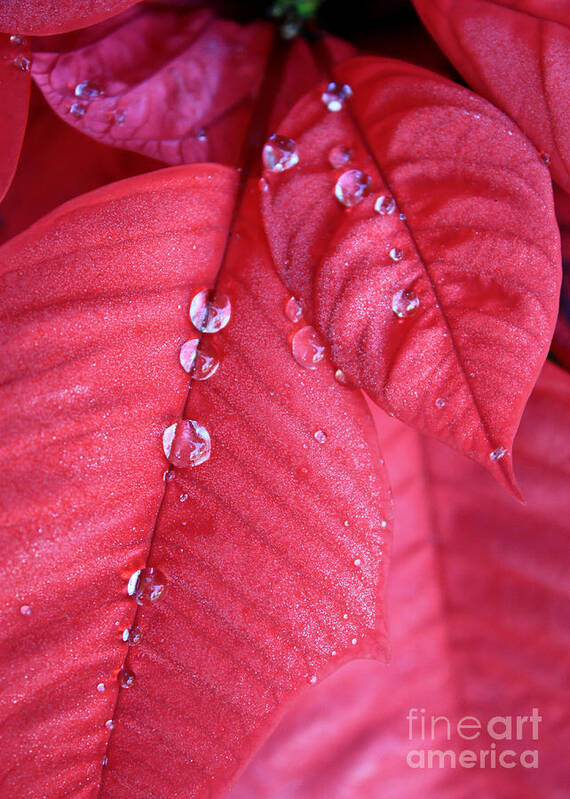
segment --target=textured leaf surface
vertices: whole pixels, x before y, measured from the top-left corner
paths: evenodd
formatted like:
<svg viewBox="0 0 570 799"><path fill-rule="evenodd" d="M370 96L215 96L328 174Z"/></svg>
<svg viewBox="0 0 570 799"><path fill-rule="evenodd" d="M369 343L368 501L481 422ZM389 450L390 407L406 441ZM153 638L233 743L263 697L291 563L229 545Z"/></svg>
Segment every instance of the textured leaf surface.
<svg viewBox="0 0 570 799"><path fill-rule="evenodd" d="M570 5L566 2L533 0L413 0L418 13L442 49L471 86L509 114L520 126L538 148L550 157L553 178L569 192L570 188L570 142L567 133L567 123L570 113Z"/></svg>
<svg viewBox="0 0 570 799"><path fill-rule="evenodd" d="M0 31L30 35L44 35L55 34L88 26L110 17L135 4L136 0L4 0L0 6Z"/></svg>
<svg viewBox="0 0 570 799"><path fill-rule="evenodd" d="M17 166L25 130L28 111L30 87L30 75L29 71L30 57L29 46L25 43L17 44L6 35L0 34L0 199L1 203L9 187Z"/></svg>
<svg viewBox="0 0 570 799"><path fill-rule="evenodd" d="M507 118L484 100L432 73L389 59L359 58L335 68L337 82L350 84L354 95L340 112L329 112L321 100L322 86L297 104L278 130L298 143L299 164L285 172L264 174L269 188L263 195L264 222L276 265L288 286L302 297L315 324L330 342L333 359L354 383L364 388L384 409L486 465L498 479L514 486L510 451L494 462L489 455L500 447L509 450L525 404L546 355L555 324L560 276L560 250L548 171L532 147ZM371 190L361 203L347 210L335 197L335 183L346 168L332 169L328 161L331 148L339 144L353 149L353 157L347 168L363 170L372 177ZM403 319L391 310L399 291L412 292L419 305ZM382 196L396 204L392 213L375 213L375 202Z"/></svg>
<svg viewBox="0 0 570 799"><path fill-rule="evenodd" d="M67 122L104 143L126 148L175 164L210 160L236 165L250 120L254 102L262 82L275 32L271 25L261 22L244 25L217 18L208 10L188 11L142 7L137 13L130 12L90 33L88 42L73 41L70 49L60 42L61 52L37 52L34 61L34 77L51 105ZM281 115L321 76L304 39L291 44L284 73L265 100ZM337 59L353 54L351 47L335 41ZM87 83L82 96L79 87Z"/></svg>
<svg viewBox="0 0 570 799"><path fill-rule="evenodd" d="M166 170L114 184L66 204L2 248L2 431L3 585L0 663L4 676L0 726L6 768L2 791L23 798L152 796L170 799L218 795L277 719L280 710L295 693L352 656L383 656L386 640L383 606L385 538L390 529L390 503L371 418L359 394L337 384L329 362L310 372L297 365L290 354L291 324L282 312L287 294L271 266L259 216L257 185L248 191L237 215L225 260L224 249L236 196L236 174L223 166L204 165ZM212 285L224 260L218 286L232 298L232 319L218 341L224 351L220 369L208 380L191 384L178 362L180 344L193 333L186 314L193 289ZM183 414L207 426L212 440L211 459L191 470L173 469L173 480L163 481L162 432ZM125 591L128 577L146 564L166 573L169 588L159 603L137 609ZM123 630L134 623L142 630L142 642L129 648L122 641ZM135 674L134 685L117 691L121 666ZM324 444L313 437L317 428L327 432Z"/></svg>
<svg viewBox="0 0 570 799"><path fill-rule="evenodd" d="M389 593L393 657L389 665L358 662L346 665L296 704L230 792L231 799L329 799L427 796L445 799L476 799L481 796L505 799L564 799L567 782L566 755L569 727L567 674L569 639L566 621L569 599L567 568L568 518L566 492L570 459L569 418L570 383L567 375L547 363L525 412L514 449L527 505L514 501L474 465L396 422L379 417L380 437L393 484L395 505L394 542ZM539 749L538 768L448 768L409 768L405 757L411 749L428 748L456 751L489 749L493 741L485 734L475 740L463 740L455 733L446 741L445 723L440 722L433 743L430 739L430 715L446 716L455 724L463 715L474 715L484 723L494 715L526 715L537 706L542 717L536 743L526 723L522 741L495 741L497 750ZM417 725L410 741L407 717L410 708L426 709L428 740L421 742Z"/></svg>

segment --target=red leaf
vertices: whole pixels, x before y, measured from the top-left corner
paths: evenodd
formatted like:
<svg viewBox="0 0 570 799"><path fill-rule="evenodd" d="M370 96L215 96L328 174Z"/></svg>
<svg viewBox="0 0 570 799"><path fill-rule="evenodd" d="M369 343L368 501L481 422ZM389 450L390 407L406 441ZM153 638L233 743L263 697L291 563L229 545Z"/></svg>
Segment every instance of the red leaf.
<svg viewBox="0 0 570 799"><path fill-rule="evenodd" d="M20 37L8 36L0 34L0 150L1 154L0 165L0 203L4 197L9 187L16 169L24 135L28 111L30 87L30 71L31 58L28 44Z"/></svg>
<svg viewBox="0 0 570 799"><path fill-rule="evenodd" d="M316 326L330 341L333 359L354 383L365 389L386 411L483 463L500 481L515 487L509 450L525 404L546 355L555 323L560 277L560 251L548 172L529 143L499 111L464 89L418 67L382 58L355 59L335 69L336 81L350 85L354 94L339 113L326 110L319 87L297 104L278 130L298 143L299 165L275 174L265 170L269 190L263 194L264 223L276 264L287 286L302 297ZM356 206L347 210L335 196L336 181L351 168L365 171L372 179L371 192ZM352 160L340 169L332 169L329 160L332 147L341 144L353 150Z"/></svg>
<svg viewBox="0 0 570 799"><path fill-rule="evenodd" d="M412 0L422 19L442 49L471 86L509 114L520 126L540 151L550 158L550 165L554 179L570 192L570 146L567 134L567 121L570 115L570 96L568 90L570 79L570 6L557 0L474 0Z"/></svg>
<svg viewBox="0 0 570 799"><path fill-rule="evenodd" d="M295 704L246 770L229 796L233 799L368 799L409 797L531 799L563 796L567 780L568 696L566 676L569 640L566 618L568 602L567 558L568 518L566 498L570 458L570 378L551 364L547 364L525 411L515 449L527 506L514 501L473 464L379 414L381 438L395 492L395 534L389 593L394 657L389 665L357 662L347 665ZM444 722L438 724L435 742L430 740L430 715L447 716L455 725L463 715L473 715L485 723L494 715L527 715L536 706L542 717L538 741L532 741L528 722L521 741L495 741L496 749L539 749L539 769L490 767L458 768L409 768L405 759L412 749L489 750L491 741L485 733L475 740L462 740L455 731L448 742ZM421 742L417 720L409 738L409 708L426 709L426 741Z"/></svg>
<svg viewBox="0 0 570 799"><path fill-rule="evenodd" d="M0 7L0 30L9 32L36 36L62 33L91 25L108 18L135 4L136 0L56 0L2 0Z"/></svg>
<svg viewBox="0 0 570 799"><path fill-rule="evenodd" d="M260 22L243 26L231 21L217 19L211 12L204 10L182 12L170 9L144 7L88 32L87 42L70 36L68 45L60 40L58 51L35 53L33 75L53 109L65 120L83 132L107 144L130 149L173 164L210 160L236 165L264 73L269 72L268 61L275 32L274 26ZM293 103L322 76L305 41L300 39L290 44L283 73L267 99L280 119ZM333 39L331 43L337 61L354 53L350 46Z"/></svg>
<svg viewBox="0 0 570 799"><path fill-rule="evenodd" d="M390 502L370 416L359 394L336 383L329 362L312 371L295 364L287 339L295 329L282 312L287 295L271 265L259 216L257 186L249 186L235 218L228 250L224 253L236 196L236 174L223 166L205 165L165 170L114 184L68 203L1 248L3 329L2 434L3 580L6 587L0 658L6 698L2 713L3 753L7 768L1 788L9 796L187 797L218 795L298 690L355 655L381 656L385 650L383 548ZM224 350L221 365L210 380L191 382L178 363L180 344L193 334L186 313L194 289L212 285L223 260L217 288L231 297L232 319L214 339ZM162 433L182 415L198 420L211 434L211 458L192 470L170 469L174 479L163 482ZM125 590L130 574L146 566L165 573L168 589L156 605L136 606ZM134 623L142 632L142 641L129 649L122 641L123 630ZM126 683L135 674L133 686L118 690L117 674Z"/></svg>
<svg viewBox="0 0 570 799"><path fill-rule="evenodd" d="M81 194L108 183L158 168L163 165L145 157L96 142L63 122L49 107L37 87L33 86L29 117L18 167L8 194L0 207L0 245L61 204Z"/></svg>

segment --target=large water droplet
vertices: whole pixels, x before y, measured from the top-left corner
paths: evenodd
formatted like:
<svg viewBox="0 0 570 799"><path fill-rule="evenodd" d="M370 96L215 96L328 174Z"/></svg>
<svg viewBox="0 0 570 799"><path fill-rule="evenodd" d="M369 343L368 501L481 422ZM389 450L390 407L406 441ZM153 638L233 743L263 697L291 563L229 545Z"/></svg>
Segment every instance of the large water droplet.
<svg viewBox="0 0 570 799"><path fill-rule="evenodd" d="M314 436L315 439L318 443L323 444L325 443L327 439L327 435L326 434L323 430L319 429L319 430L315 431Z"/></svg>
<svg viewBox="0 0 570 799"><path fill-rule="evenodd" d="M288 320L294 323L298 323L302 317L303 311L301 302L293 296L286 301L284 312Z"/></svg>
<svg viewBox="0 0 570 799"><path fill-rule="evenodd" d="M118 681L120 686L124 688L128 688L132 686L135 680L135 676L133 672L125 668L121 668L118 675Z"/></svg>
<svg viewBox="0 0 570 799"><path fill-rule="evenodd" d="M395 248L391 248L390 252L389 253L390 257L393 261L397 262L401 260L403 256L403 252L401 249Z"/></svg>
<svg viewBox="0 0 570 799"><path fill-rule="evenodd" d="M182 346L180 352L180 362L183 368L187 373L191 374L192 378L200 381L208 379L215 374L220 364L220 355L218 349L215 344L211 341L198 338L187 340Z"/></svg>
<svg viewBox="0 0 570 799"><path fill-rule="evenodd" d="M503 458L507 454L508 450L503 446L499 446L491 452L489 456L492 461L497 461Z"/></svg>
<svg viewBox="0 0 570 799"><path fill-rule="evenodd" d="M194 467L208 460L211 453L211 441L207 429L194 420L186 419L171 425L163 432L163 447L166 457L173 465L183 468Z"/></svg>
<svg viewBox="0 0 570 799"><path fill-rule="evenodd" d="M229 298L225 294L207 289L198 292L193 298L191 302L189 314L191 320L195 327L202 332L209 333L215 333L225 328L230 319L231 313L231 303Z"/></svg>
<svg viewBox="0 0 570 799"><path fill-rule="evenodd" d="M419 306L419 298L415 292L411 290L402 289L394 294L392 300L392 307L393 311L398 317L403 318L407 317L416 312Z"/></svg>
<svg viewBox="0 0 570 799"><path fill-rule="evenodd" d="M101 93L99 86L95 83L88 80L79 83L75 86L74 93L75 96L86 100L91 100L97 98Z"/></svg>
<svg viewBox="0 0 570 799"><path fill-rule="evenodd" d="M129 645L135 645L139 643L142 639L142 632L138 627L134 626L124 630L122 635L123 641Z"/></svg>
<svg viewBox="0 0 570 799"><path fill-rule="evenodd" d="M13 60L13 65L18 69L24 72L30 71L31 67L31 59L23 55L17 55Z"/></svg>
<svg viewBox="0 0 570 799"><path fill-rule="evenodd" d="M345 100L351 97L353 92L350 86L346 84L338 84L335 82L330 82L321 96L322 101L329 111L337 112L341 110L345 102Z"/></svg>
<svg viewBox="0 0 570 799"><path fill-rule="evenodd" d="M369 175L360 170L352 169L343 173L338 179L334 188L334 193L338 201L343 205L347 207L351 207L361 202L368 192L371 184L371 179Z"/></svg>
<svg viewBox="0 0 570 799"><path fill-rule="evenodd" d="M310 326L306 326L297 331L292 340L292 354L298 364L309 369L316 369L319 363L323 360L325 353L325 348L320 342L314 328Z"/></svg>
<svg viewBox="0 0 570 799"><path fill-rule="evenodd" d="M279 172L287 170L296 165L299 161L295 140L276 134L272 134L264 146L262 154L263 165L272 172Z"/></svg>
<svg viewBox="0 0 570 799"><path fill-rule="evenodd" d="M334 168L339 168L344 166L351 161L353 153L351 149L343 145L336 145L329 151L328 158L329 164Z"/></svg>
<svg viewBox="0 0 570 799"><path fill-rule="evenodd" d="M147 567L132 574L128 582L127 591L128 595L134 599L138 605L142 605L153 604L163 597L167 586L166 579L163 573L158 569L151 567Z"/></svg>
<svg viewBox="0 0 570 799"><path fill-rule="evenodd" d="M85 104L80 102L75 102L70 105L68 110L71 115L77 118L82 118L85 114L87 109Z"/></svg>
<svg viewBox="0 0 570 799"><path fill-rule="evenodd" d="M381 215L389 215L393 214L396 208L396 203L393 197L389 195L380 195L376 200L374 204L374 211Z"/></svg>

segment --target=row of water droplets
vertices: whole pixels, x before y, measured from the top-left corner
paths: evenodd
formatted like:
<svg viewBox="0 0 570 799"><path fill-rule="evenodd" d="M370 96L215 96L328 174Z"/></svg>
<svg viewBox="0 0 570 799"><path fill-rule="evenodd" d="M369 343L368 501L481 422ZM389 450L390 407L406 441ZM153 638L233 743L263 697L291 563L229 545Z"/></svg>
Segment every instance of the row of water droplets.
<svg viewBox="0 0 570 799"><path fill-rule="evenodd" d="M24 72L29 72L31 68L32 62L30 57L20 52L16 52L16 54L12 60L13 66L17 69ZM26 38L18 34L14 34L9 37L10 46L11 44L16 51L28 47L28 42Z"/></svg>
<svg viewBox="0 0 570 799"><path fill-rule="evenodd" d="M361 169L347 168L341 173L334 184L333 193L338 202L346 208L351 208L359 204L371 191L372 177ZM291 169L300 162L296 142L291 138L274 133L268 140L263 149L263 164L268 171L278 173ZM308 368L316 368L317 363L322 359L324 352L312 327L308 326L298 331L293 338L293 355L300 364ZM419 310L420 298L412 288L401 288L393 294L391 302L392 311L401 321L413 315ZM349 85L330 82L321 96L321 100L330 112L339 112L353 93ZM328 154L328 163L334 170L348 167L353 157L352 149L342 144L337 144L331 148ZM381 216L392 216L397 210L397 202L389 193L377 195L373 205L374 212ZM489 458L494 462L502 459L508 452L506 448L500 446L490 451ZM402 260L404 253L400 248L392 247L389 251L389 258L396 263ZM434 405L440 410L448 404L444 397L437 397ZM346 379L341 370L337 370L336 376L340 383L346 383ZM541 151L540 156L546 164L550 163L550 157ZM268 189L268 183L262 178L260 185L263 191ZM399 211L399 219L406 221L406 214ZM292 297L289 303L297 301Z"/></svg>

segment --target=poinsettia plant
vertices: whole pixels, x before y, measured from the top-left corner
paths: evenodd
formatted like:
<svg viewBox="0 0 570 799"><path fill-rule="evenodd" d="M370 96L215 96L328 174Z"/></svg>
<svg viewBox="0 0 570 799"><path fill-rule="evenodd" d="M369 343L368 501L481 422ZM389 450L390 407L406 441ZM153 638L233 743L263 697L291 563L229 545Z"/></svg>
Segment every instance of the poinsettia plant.
<svg viewBox="0 0 570 799"><path fill-rule="evenodd" d="M0 10L0 125L2 398L2 795L14 797L292 797L302 799L432 796L562 797L567 721L563 689L567 658L565 538L570 344L566 298L558 320L562 251L568 244L570 9L555 0L424 0L350 5L282 0L265 9L257 3L5 0Z"/></svg>

